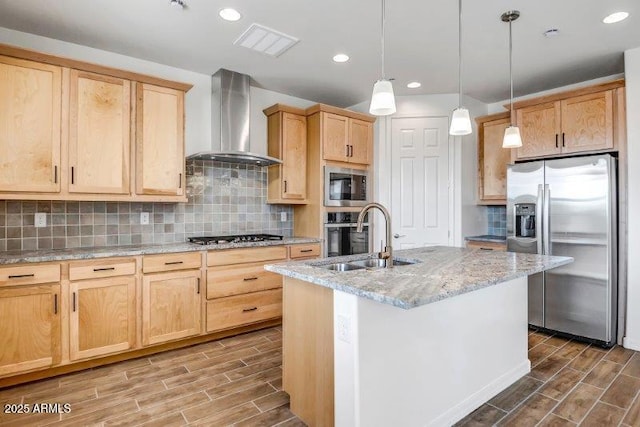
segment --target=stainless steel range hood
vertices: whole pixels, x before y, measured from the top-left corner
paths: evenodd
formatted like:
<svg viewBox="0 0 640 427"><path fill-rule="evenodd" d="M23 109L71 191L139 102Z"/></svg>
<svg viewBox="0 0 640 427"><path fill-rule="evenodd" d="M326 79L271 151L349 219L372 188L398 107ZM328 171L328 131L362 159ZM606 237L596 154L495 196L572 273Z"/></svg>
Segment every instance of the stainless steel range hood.
<svg viewBox="0 0 640 427"><path fill-rule="evenodd" d="M187 159L206 160L213 160L224 162L250 164L264 166L281 163L281 160L269 156L252 153L250 149L250 76L220 68L212 77L212 150L201 152L188 156Z"/></svg>

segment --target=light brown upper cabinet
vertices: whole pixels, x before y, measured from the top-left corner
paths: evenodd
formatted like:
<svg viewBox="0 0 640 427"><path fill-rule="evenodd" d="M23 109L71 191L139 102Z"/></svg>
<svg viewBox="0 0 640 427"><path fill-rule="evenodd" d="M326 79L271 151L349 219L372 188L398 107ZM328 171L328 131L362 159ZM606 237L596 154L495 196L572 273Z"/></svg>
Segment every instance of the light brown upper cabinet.
<svg viewBox="0 0 640 427"><path fill-rule="evenodd" d="M190 85L0 44L0 152L0 199L27 200L79 200L185 202L184 113L184 96Z"/></svg>
<svg viewBox="0 0 640 427"><path fill-rule="evenodd" d="M349 119L349 128L350 156L349 163L371 164L373 137L373 128L372 123L356 119Z"/></svg>
<svg viewBox="0 0 640 427"><path fill-rule="evenodd" d="M478 130L478 203L489 205L502 205L506 204L506 178L507 166L510 161L511 154L509 149L502 148L502 143L505 129L510 125L509 113L502 113L489 116L480 117L476 119Z"/></svg>
<svg viewBox="0 0 640 427"><path fill-rule="evenodd" d="M560 139L561 127L561 117L560 113L559 102L554 102L518 109L516 112L516 121L521 133L523 144L521 148L516 149L517 159L552 155L561 153Z"/></svg>
<svg viewBox="0 0 640 427"><path fill-rule="evenodd" d="M307 128L306 117L303 110L288 107L277 104L263 111L268 118L268 155L282 160L281 164L268 166L268 193L267 202L281 204L298 204L307 203L306 196Z"/></svg>
<svg viewBox="0 0 640 427"><path fill-rule="evenodd" d="M174 196L184 195L185 166L184 155L184 92L168 88L147 84L138 84L136 106L137 110L136 143L137 148L136 189L136 194Z"/></svg>
<svg viewBox="0 0 640 427"><path fill-rule="evenodd" d="M514 160L570 154L580 152L603 151L617 149L616 138L616 129L624 120L624 112L619 112L620 108L616 108L621 91L624 91L624 81L620 80L577 90L524 101L516 104L516 121L520 129L524 146L515 150Z"/></svg>
<svg viewBox="0 0 640 427"><path fill-rule="evenodd" d="M327 112L322 112L322 130L323 156L324 160L352 163L367 165L371 163L371 159L373 139L373 128L371 122Z"/></svg>
<svg viewBox="0 0 640 427"><path fill-rule="evenodd" d="M573 152L591 150L609 149L613 148L613 90L576 97L560 102L563 121L562 147L564 152Z"/></svg>
<svg viewBox="0 0 640 427"><path fill-rule="evenodd" d="M0 193L17 193L16 198L22 198L24 192L58 193L60 189L61 122L62 70L56 66L4 56L0 56L0 153Z"/></svg>
<svg viewBox="0 0 640 427"><path fill-rule="evenodd" d="M69 192L75 193L106 194L128 194L130 190L130 113L131 97L130 90L131 84L128 80L75 70L70 71L69 163Z"/></svg>

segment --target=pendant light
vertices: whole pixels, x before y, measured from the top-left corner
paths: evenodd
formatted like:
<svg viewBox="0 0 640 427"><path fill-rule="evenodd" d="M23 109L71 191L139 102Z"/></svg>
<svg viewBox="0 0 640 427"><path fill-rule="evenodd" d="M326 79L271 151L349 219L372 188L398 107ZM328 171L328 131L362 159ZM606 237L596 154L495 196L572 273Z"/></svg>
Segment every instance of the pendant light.
<svg viewBox="0 0 640 427"><path fill-rule="evenodd" d="M462 106L462 0L459 0L458 4L459 8L459 17L458 28L459 32L458 37L459 47L458 51L459 57L458 56L459 64L459 99L458 108L453 111L449 133L451 135L456 136L469 135L472 131L471 122L468 110Z"/></svg>
<svg viewBox="0 0 640 427"><path fill-rule="evenodd" d="M522 147L522 141L519 128L513 125L513 82L512 59L513 52L512 43L512 23L520 17L520 12L516 10L512 11L508 11L501 15L501 21L509 23L509 58L510 80L510 126L505 129L502 147L505 148L515 148Z"/></svg>
<svg viewBox="0 0 640 427"><path fill-rule="evenodd" d="M392 84L390 80L385 78L384 67L384 52L385 30L385 0L382 0L381 39L381 51L382 73L381 77L374 85L369 111L372 115L381 116L391 115L396 112L395 99Z"/></svg>

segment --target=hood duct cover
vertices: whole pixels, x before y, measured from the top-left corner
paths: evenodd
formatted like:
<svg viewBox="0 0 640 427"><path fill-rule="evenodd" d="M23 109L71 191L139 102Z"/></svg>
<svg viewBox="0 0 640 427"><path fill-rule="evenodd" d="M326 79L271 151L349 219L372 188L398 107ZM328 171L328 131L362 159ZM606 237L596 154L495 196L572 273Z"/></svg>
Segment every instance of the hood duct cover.
<svg viewBox="0 0 640 427"><path fill-rule="evenodd" d="M252 153L250 149L250 76L220 68L212 77L212 147L210 151L201 152L188 156L188 159L205 160L213 160L223 162L251 164L261 166L283 163L278 159L264 155Z"/></svg>

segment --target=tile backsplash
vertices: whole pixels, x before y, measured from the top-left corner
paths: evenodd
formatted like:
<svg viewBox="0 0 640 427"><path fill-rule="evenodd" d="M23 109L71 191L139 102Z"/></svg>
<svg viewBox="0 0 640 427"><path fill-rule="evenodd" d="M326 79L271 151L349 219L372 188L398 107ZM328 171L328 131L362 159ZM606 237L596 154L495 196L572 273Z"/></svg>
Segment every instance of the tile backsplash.
<svg viewBox="0 0 640 427"><path fill-rule="evenodd" d="M489 235L506 236L506 206L487 206L488 233Z"/></svg>
<svg viewBox="0 0 640 427"><path fill-rule="evenodd" d="M94 202L34 201L0 201L0 250L29 250L122 245L148 243L164 243L183 242L190 236L256 233L278 234L290 237L293 231L293 212L290 206L266 204L267 194L267 169L262 167L206 161L186 161L186 181L187 203ZM34 227L34 215L37 211L47 213L47 226L39 228ZM141 225L140 212L149 212L149 224ZM282 212L286 212L287 221L280 222Z"/></svg>

